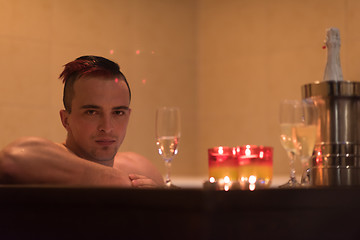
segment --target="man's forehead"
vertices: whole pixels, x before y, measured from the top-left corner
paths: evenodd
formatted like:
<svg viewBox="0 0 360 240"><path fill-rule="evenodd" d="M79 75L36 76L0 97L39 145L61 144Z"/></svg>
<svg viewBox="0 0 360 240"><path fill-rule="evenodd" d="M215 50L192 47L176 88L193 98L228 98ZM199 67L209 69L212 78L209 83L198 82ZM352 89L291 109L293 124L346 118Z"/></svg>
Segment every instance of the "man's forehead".
<svg viewBox="0 0 360 240"><path fill-rule="evenodd" d="M126 85L123 81L116 83L111 82L102 80L103 81L96 81L91 80L79 82L79 84L74 86L74 96L72 100L76 102L80 105L91 105L98 106L107 105L105 106L113 105L114 107L121 106L129 106L130 104L129 93L127 89Z"/></svg>
<svg viewBox="0 0 360 240"><path fill-rule="evenodd" d="M116 78L116 77L112 78L102 77L82 77L77 80L74 84L74 88L75 92L81 91L81 90L85 88L90 89L101 91L101 90L105 90L106 91L110 89L102 87L103 86L111 86L112 89L123 89L127 91L128 92L129 91L126 82L120 78Z"/></svg>
<svg viewBox="0 0 360 240"><path fill-rule="evenodd" d="M97 75L82 75L84 76L80 76L75 82L84 82L93 80L108 81L112 81L116 83L125 82L125 79L121 76L115 76Z"/></svg>
<svg viewBox="0 0 360 240"><path fill-rule="evenodd" d="M74 83L73 92L75 96L77 91L79 91L78 88L88 87L88 88L95 85L99 87L108 84L106 85L112 84L112 87L120 89L125 90L130 102L131 96L131 94L129 86L124 76L120 75L115 76L94 74L90 74L88 75L84 75L78 78Z"/></svg>

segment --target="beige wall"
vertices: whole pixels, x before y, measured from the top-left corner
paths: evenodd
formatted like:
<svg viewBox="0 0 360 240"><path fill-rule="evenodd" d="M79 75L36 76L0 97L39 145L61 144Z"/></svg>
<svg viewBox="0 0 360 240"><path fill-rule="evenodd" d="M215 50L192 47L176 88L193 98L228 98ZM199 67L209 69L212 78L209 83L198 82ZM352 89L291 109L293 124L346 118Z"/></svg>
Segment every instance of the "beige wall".
<svg viewBox="0 0 360 240"><path fill-rule="evenodd" d="M1 127L0 147L19 137L32 135L45 137L55 141L64 141L65 131L61 125L58 114L62 104L62 84L57 78L64 64L82 55L92 54L107 57L119 63L131 86L133 94L131 122L129 126L127 137L121 149L123 151L137 151L150 158L164 172L163 163L157 153L154 138L154 120L156 107L163 105L177 105L182 109L183 135L180 154L174 165L174 173L182 174L197 174L197 167L193 167L194 158L188 159L195 151L196 94L196 13L196 1L132 0L57 0L0 0L0 54L1 90L0 99Z"/></svg>
<svg viewBox="0 0 360 240"><path fill-rule="evenodd" d="M340 28L343 45L341 55L344 77L349 80L360 80L360 71L357 66L360 49L359 37L360 21L360 2L355 0L208 0L10 0L0 0L0 70L1 74L0 107L0 147L21 136L35 135L62 142L66 135L59 121L58 112L62 105L62 85L57 78L65 63L85 54L102 55L118 62L129 81L133 91L132 114L127 136L121 151L136 151L148 157L164 172L163 163L157 154L154 141L154 115L156 107L163 105L176 105L181 108L183 125L180 151L173 164L173 175L204 176L207 172L207 148L216 145L262 144L274 147L274 173L286 175L288 165L285 154L279 143L278 104L282 98L300 98L300 85L321 79L326 59L326 52L322 48L326 28L333 26Z"/></svg>
<svg viewBox="0 0 360 240"><path fill-rule="evenodd" d="M265 0L244 1L234 0L219 1L213 0L201 0L198 9L198 83L198 90L197 94L198 102L199 143L197 155L202 161L206 158L205 147L216 145L260 144L274 146L274 174L286 174L288 167L287 157L279 142L278 105L281 99L290 98L300 98L302 85L322 79L326 61L326 50L322 49L326 29L332 26L339 27L342 39L341 60L345 79L355 81L360 80L359 58L360 54L360 43L359 39L360 29L360 1L354 0L273 0L269 1Z"/></svg>

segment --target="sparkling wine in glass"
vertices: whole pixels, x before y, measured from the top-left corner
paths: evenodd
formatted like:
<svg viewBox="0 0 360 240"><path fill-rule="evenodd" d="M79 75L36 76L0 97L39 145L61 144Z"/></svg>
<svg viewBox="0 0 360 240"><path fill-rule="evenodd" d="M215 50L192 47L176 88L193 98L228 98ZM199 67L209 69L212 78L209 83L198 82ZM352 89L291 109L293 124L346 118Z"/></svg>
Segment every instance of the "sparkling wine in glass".
<svg viewBox="0 0 360 240"><path fill-rule="evenodd" d="M167 173L165 182L168 187L172 185L170 176L171 164L173 158L178 152L178 145L180 137L180 112L179 108L175 107L162 107L157 109L156 114L156 143L158 148L158 152L165 162Z"/></svg>
<svg viewBox="0 0 360 240"><path fill-rule="evenodd" d="M283 147L287 153L289 158L290 174L290 178L287 182L279 187L296 187L300 185L296 179L295 168L295 164L296 156L298 152L297 140L296 136L295 127L299 123L296 114L301 105L301 101L293 100L283 100L280 105L280 140Z"/></svg>
<svg viewBox="0 0 360 240"><path fill-rule="evenodd" d="M310 182L310 160L313 154L314 149L316 140L318 115L317 117L317 108L311 100L305 100L301 102L301 106L297 113L299 120L299 124L296 125L295 130L296 140L297 144L297 148L299 156L303 169L301 177L301 185L308 185Z"/></svg>

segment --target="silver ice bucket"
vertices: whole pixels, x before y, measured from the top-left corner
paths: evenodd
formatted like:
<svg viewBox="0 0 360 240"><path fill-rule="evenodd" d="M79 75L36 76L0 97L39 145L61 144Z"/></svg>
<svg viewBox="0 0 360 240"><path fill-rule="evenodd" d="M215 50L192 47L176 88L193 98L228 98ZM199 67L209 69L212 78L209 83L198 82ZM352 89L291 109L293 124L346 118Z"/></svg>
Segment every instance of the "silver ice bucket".
<svg viewBox="0 0 360 240"><path fill-rule="evenodd" d="M311 98L317 107L318 111L318 123L319 125L314 153L311 160L310 179L311 186L353 186L360 185L360 82L342 81L325 81L323 82L312 83L302 86L302 98L305 99Z"/></svg>

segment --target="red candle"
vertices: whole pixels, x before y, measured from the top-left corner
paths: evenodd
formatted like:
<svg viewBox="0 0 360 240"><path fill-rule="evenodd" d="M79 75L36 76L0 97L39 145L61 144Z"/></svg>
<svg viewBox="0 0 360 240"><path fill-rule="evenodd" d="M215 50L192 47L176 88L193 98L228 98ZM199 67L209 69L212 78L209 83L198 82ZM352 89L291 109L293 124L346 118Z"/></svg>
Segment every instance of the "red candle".
<svg viewBox="0 0 360 240"><path fill-rule="evenodd" d="M253 184L254 179L256 179L256 185L259 186L268 187L270 184L272 179L273 161L273 148L269 147L252 145L246 145L244 146L240 146L236 148L237 152L238 164L238 175L240 183L248 183ZM248 182L250 178L251 182Z"/></svg>
<svg viewBox="0 0 360 240"><path fill-rule="evenodd" d="M236 154L236 148L224 146L220 146L218 147L208 148L208 157L209 175L209 179L217 181L230 179L230 181L238 181L238 162Z"/></svg>

